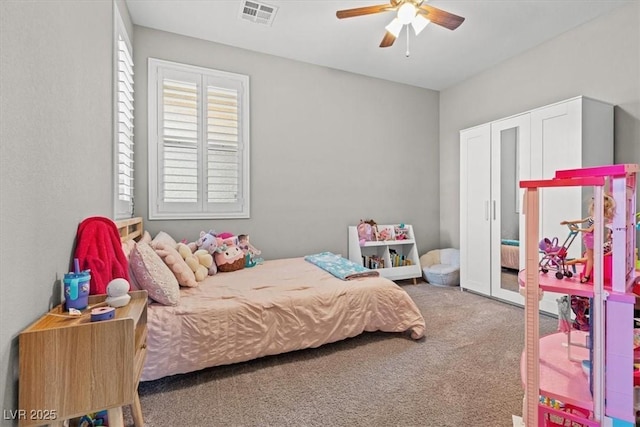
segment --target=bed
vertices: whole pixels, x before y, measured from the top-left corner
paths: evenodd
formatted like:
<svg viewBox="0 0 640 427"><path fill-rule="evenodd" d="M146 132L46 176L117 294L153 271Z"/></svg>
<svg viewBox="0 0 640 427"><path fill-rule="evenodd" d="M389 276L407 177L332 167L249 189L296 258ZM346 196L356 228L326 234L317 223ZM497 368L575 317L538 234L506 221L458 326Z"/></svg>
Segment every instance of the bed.
<svg viewBox="0 0 640 427"><path fill-rule="evenodd" d="M378 331L403 333L415 340L422 338L425 332L425 321L415 303L405 291L391 280L378 276L342 280L300 257L287 259L270 260L251 268L209 276L196 287L180 288L179 303L174 306L150 302L148 309L147 357L141 377L142 381L155 380L166 376L190 372L214 366L230 364L301 349L312 348L358 335L366 331ZM126 224L117 223L123 241L127 241L130 235L139 237L139 230L129 233L132 229L141 227L141 223L129 220Z"/></svg>
<svg viewBox="0 0 640 427"><path fill-rule="evenodd" d="M502 239L501 244L501 267L514 270L519 270L519 240Z"/></svg>

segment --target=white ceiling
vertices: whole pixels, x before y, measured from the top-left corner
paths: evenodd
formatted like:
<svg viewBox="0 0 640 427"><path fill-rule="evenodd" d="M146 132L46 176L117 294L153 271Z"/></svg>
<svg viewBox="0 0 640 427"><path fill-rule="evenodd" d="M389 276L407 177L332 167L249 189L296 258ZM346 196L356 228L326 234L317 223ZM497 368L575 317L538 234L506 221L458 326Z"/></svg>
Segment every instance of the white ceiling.
<svg viewBox="0 0 640 427"><path fill-rule="evenodd" d="M462 81L507 59L625 4L639 0L430 0L430 5L467 18L454 32L431 23L418 37L411 32L409 43L410 56L406 58L407 41L404 29L392 47L379 48L386 26L394 16L394 11L338 20L335 13L339 10L372 5L385 4L385 0L265 0L259 1L278 8L272 25L257 24L240 18L243 0L126 0L134 24L189 36L305 62L435 90L441 90Z"/></svg>

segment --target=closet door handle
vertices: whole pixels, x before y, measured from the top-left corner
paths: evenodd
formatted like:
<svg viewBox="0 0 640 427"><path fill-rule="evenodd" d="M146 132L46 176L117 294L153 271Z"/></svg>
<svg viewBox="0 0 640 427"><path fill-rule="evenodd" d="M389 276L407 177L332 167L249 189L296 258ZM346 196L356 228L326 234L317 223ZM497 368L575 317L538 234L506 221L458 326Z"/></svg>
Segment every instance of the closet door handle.
<svg viewBox="0 0 640 427"><path fill-rule="evenodd" d="M496 220L496 202L497 201L493 200L493 220Z"/></svg>
<svg viewBox="0 0 640 427"><path fill-rule="evenodd" d="M489 220L489 200L485 201L485 220Z"/></svg>

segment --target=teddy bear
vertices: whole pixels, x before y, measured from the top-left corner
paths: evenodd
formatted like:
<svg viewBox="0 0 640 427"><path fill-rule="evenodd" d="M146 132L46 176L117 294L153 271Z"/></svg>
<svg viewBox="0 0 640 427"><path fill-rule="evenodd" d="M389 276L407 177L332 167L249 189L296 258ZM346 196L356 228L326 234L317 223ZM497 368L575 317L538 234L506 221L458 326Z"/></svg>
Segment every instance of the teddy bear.
<svg viewBox="0 0 640 427"><path fill-rule="evenodd" d="M191 250L187 244L180 242L177 246L177 251L194 273L196 281L200 282L208 276L209 267L210 268L214 261L212 256L205 250L197 250L192 253Z"/></svg>

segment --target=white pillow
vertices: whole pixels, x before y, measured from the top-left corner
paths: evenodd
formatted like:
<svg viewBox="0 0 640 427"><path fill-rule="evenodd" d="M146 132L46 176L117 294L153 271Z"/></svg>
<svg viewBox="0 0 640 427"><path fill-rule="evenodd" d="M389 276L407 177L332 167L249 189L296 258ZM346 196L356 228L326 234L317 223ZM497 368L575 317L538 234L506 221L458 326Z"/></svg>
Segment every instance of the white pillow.
<svg viewBox="0 0 640 427"><path fill-rule="evenodd" d="M177 246L177 242L167 233L161 230L153 239L150 244L152 248L157 249L157 245L162 244L170 247L175 249Z"/></svg>

